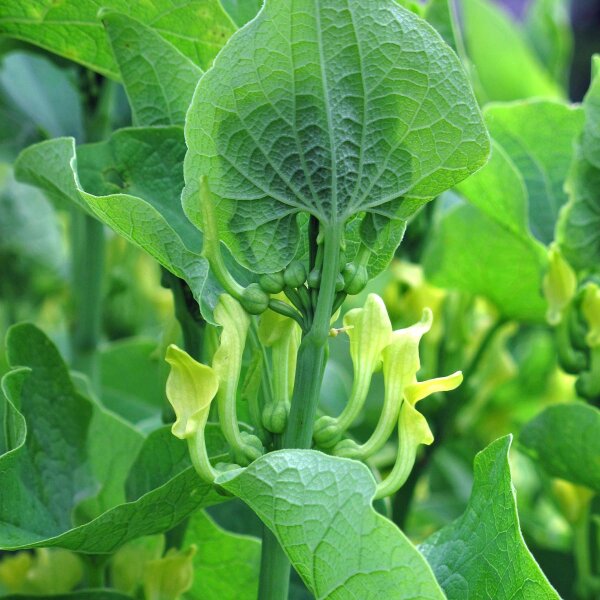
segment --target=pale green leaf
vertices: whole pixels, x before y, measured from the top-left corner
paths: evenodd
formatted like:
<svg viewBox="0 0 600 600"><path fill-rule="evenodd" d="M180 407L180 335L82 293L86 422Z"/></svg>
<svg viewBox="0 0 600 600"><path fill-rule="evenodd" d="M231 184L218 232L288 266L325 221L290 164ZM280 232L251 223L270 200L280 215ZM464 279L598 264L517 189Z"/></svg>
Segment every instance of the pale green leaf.
<svg viewBox="0 0 600 600"><path fill-rule="evenodd" d="M600 411L596 408L581 402L550 406L525 425L518 439L527 452L538 461L551 476L558 477L589 488L600 493Z"/></svg>
<svg viewBox="0 0 600 600"><path fill-rule="evenodd" d="M189 150L185 163L186 187L184 205L191 220L201 227L198 186L204 174L214 195L221 237L239 261L257 272L277 271L295 256L299 235L297 213L306 211L324 222L341 227L350 217L362 211L407 214L402 205L412 198L411 211L477 170L486 160L490 143L467 80L456 56L427 23L391 0L351 1L341 4L336 0L304 0L294 3L267 1L257 18L235 34L198 86L186 122L186 138Z"/></svg>
<svg viewBox="0 0 600 600"><path fill-rule="evenodd" d="M103 12L101 16L111 45L132 110L135 125L142 126L171 125L182 125L195 88L202 74L202 70L193 62L153 29L123 14Z"/></svg>
<svg viewBox="0 0 600 600"><path fill-rule="evenodd" d="M534 236L546 245L554 239L554 231L560 209L567 201L567 195L563 188L573 156L573 147L583 125L583 111L578 107L559 102L542 100L531 100L506 104L498 104L488 105L484 111L487 125L494 140L499 142L521 174L526 185L528 196L528 212L529 226Z"/></svg>
<svg viewBox="0 0 600 600"><path fill-rule="evenodd" d="M221 3L226 11L237 25L241 27L256 16L263 4L263 0L221 0Z"/></svg>
<svg viewBox="0 0 600 600"><path fill-rule="evenodd" d="M462 516L427 539L420 547L433 569L449 600L560 600L527 548L521 534L508 457L511 440L510 435L495 441L476 456L474 466L474 485L467 508Z"/></svg>
<svg viewBox="0 0 600 600"><path fill-rule="evenodd" d="M427 564L411 543L397 527L374 510L371 503L375 490L375 481L367 468L356 461L328 456L312 450L287 450L268 453L244 470L222 475L217 482L227 490L243 499L275 534L298 573L317 600L357 598L364 600L378 600L385 598L423 600L445 598Z"/></svg>
<svg viewBox="0 0 600 600"><path fill-rule="evenodd" d="M78 0L74 2L55 2L51 0L4 0L0 6L0 33L35 44L115 79L119 79L119 71L97 12L101 7L124 14L149 26L200 67L207 68L220 49L235 30L234 25L217 0L149 0L145 2L130 2L126 0Z"/></svg>
<svg viewBox="0 0 600 600"><path fill-rule="evenodd" d="M493 101L505 101L533 97L561 98L564 94L526 43L525 37L518 27L503 10L491 0L461 0L464 23L464 39L469 59L472 63L477 78L479 95L482 102Z"/></svg>
<svg viewBox="0 0 600 600"><path fill-rule="evenodd" d="M191 589L186 594L186 598L193 600L222 600L230 598L238 600L253 600L257 599L261 548L260 541L253 537L231 533L221 528L203 511L199 511L190 518L184 539L184 546L197 544L197 551L193 558L194 572L194 582Z"/></svg>
<svg viewBox="0 0 600 600"><path fill-rule="evenodd" d="M515 234L473 206L466 204L458 198L449 195L444 197L436 216L434 228L431 232L423 258L423 263L428 279L436 285L481 295L489 299L505 317L528 321L542 321L545 315L546 303L541 293L542 277L547 261L545 251L539 243Z"/></svg>

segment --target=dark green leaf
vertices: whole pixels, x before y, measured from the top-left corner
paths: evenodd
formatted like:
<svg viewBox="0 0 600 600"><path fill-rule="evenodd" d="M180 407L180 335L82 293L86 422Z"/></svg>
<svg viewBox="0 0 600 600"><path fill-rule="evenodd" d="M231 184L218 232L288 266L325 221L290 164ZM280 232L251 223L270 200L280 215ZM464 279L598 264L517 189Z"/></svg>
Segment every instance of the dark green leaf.
<svg viewBox="0 0 600 600"><path fill-rule="evenodd" d="M11 327L8 336L8 358L12 367L21 367L10 372L3 378L3 389L12 411L19 411L27 424L27 436L0 458L0 549L59 546L82 552L109 553L130 539L167 530L200 507L221 501L222 497L200 481L191 467L180 464L165 463L165 455L157 448L153 437L144 442L143 437L124 422L77 392L56 349L40 330L31 325L24 324ZM155 455L154 463L146 470L136 457L141 446L140 456ZM139 492L139 496L131 495L131 487Z"/></svg>
<svg viewBox="0 0 600 600"><path fill-rule="evenodd" d="M444 597L426 562L411 543L397 527L374 510L371 503L375 490L375 481L367 468L355 461L328 456L312 450L286 450L266 454L244 470L222 475L218 481L225 489L243 499L275 534L298 573L316 598L378 600L383 598L406 599L440 599Z"/></svg>
<svg viewBox="0 0 600 600"><path fill-rule="evenodd" d="M559 600L558 594L554 591L527 548L520 530L515 498L508 459L511 437L507 436L494 442L476 456L474 466L474 486L467 509L461 517L429 538L419 547L431 565L449 600Z"/></svg>
<svg viewBox="0 0 600 600"><path fill-rule="evenodd" d="M600 411L596 408L580 402L576 403L554 405L547 408L523 427L519 440L529 454L537 460L549 474L588 487L596 492L600 492Z"/></svg>

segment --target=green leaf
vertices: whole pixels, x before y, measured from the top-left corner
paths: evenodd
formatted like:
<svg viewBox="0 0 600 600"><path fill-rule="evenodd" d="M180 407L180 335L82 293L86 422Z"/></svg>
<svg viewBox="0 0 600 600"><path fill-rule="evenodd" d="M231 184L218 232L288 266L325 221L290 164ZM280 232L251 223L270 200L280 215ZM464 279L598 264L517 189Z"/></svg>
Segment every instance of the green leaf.
<svg viewBox="0 0 600 600"><path fill-rule="evenodd" d="M167 370L163 368L163 361L155 341L144 339L134 338L116 342L103 346L100 350L100 359L101 388L100 395L103 405L132 423L138 424L150 418L160 423L160 418L166 402L165 389ZM123 377L123 365L127 365L128 375Z"/></svg>
<svg viewBox="0 0 600 600"><path fill-rule="evenodd" d="M570 21L569 4L561 0L535 0L528 5L525 17L524 30L530 46L534 51L541 63L545 65L556 81L566 86L573 47L573 34Z"/></svg>
<svg viewBox="0 0 600 600"><path fill-rule="evenodd" d="M494 303L501 314L509 318L527 321L543 321L545 317L546 302L541 293L542 276L547 262L545 249L538 243L514 233L473 206L466 204L455 196L447 195L442 198L423 258L423 265L428 279L436 285L482 295Z"/></svg>
<svg viewBox="0 0 600 600"><path fill-rule="evenodd" d="M185 534L183 547L196 543L198 547L193 559L194 571L194 582L191 589L186 593L186 597L193 600L220 600L230 598L238 600L256 600L258 592L261 548L260 541L253 537L231 533L221 528L203 511L199 511L191 517Z"/></svg>
<svg viewBox="0 0 600 600"><path fill-rule="evenodd" d="M66 259L62 236L56 213L53 207L37 189L15 182L11 169L5 165L0 165L0 257L7 277L17 263L25 263L26 269L30 274L32 265L43 267L56 275L65 275Z"/></svg>
<svg viewBox="0 0 600 600"><path fill-rule="evenodd" d="M221 3L226 11L237 25L241 27L256 16L263 4L263 0L221 0Z"/></svg>
<svg viewBox="0 0 600 600"><path fill-rule="evenodd" d="M198 66L154 30L131 18L117 13L103 12L101 16L104 25L132 108L134 122L136 126L182 125L195 88L203 72Z"/></svg>
<svg viewBox="0 0 600 600"><path fill-rule="evenodd" d="M84 65L102 74L118 79L119 72L107 38L97 14L100 7L125 14L149 26L200 67L207 68L231 34L235 31L235 27L217 0L184 0L140 2L129 2L125 0L79 0L75 2L53 2L49 0L31 0L24 4L21 0L4 0L0 9L0 33L29 42Z"/></svg>
<svg viewBox="0 0 600 600"><path fill-rule="evenodd" d="M46 600L133 600L131 597L118 592L107 589L103 590L82 590L68 594L50 595L45 595L42 597L38 595L25 595L17 594L2 596L3 600L40 600L40 598L44 598Z"/></svg>
<svg viewBox="0 0 600 600"><path fill-rule="evenodd" d="M456 189L462 196L486 215L516 235L526 240L530 239L527 189L521 174L510 157L500 143L493 138L491 158L486 165L475 174L459 184Z"/></svg>
<svg viewBox="0 0 600 600"><path fill-rule="evenodd" d="M525 545L520 529L508 458L512 436L506 436L495 441L476 456L474 466L474 485L467 509L462 516L427 539L420 547L433 569L449 600L511 600L517 598L524 600L559 600L559 596L551 586Z"/></svg>
<svg viewBox="0 0 600 600"><path fill-rule="evenodd" d="M561 98L564 94L528 46L522 33L517 26L502 9L490 0L462 0L464 24L464 38L469 58L473 65L479 85L481 101L505 101L533 97Z"/></svg>
<svg viewBox="0 0 600 600"><path fill-rule="evenodd" d="M22 152L15 166L17 178L39 187L55 199L74 202L111 227L129 241L146 251L164 267L188 283L206 318L211 318L212 307L216 304L220 289L208 274L208 262L199 255L202 242L202 235L187 219L182 210L179 195L182 185L182 162L185 149L181 129L177 127L160 128L131 128L115 132L108 141L83 146L76 150L72 138L60 138L34 145Z"/></svg>
<svg viewBox="0 0 600 600"><path fill-rule="evenodd" d="M595 55L592 60L592 82L583 102L584 121L583 132L579 142L566 186L569 196L569 201L561 214L557 230L557 239L565 256L575 269L596 268L600 259L600 205L598 191L600 184L600 75L600 55Z"/></svg>
<svg viewBox="0 0 600 600"><path fill-rule="evenodd" d="M198 508L219 502L223 498L200 481L189 463L173 462L162 441L153 436L144 441L141 435L118 418L77 392L56 349L40 330L29 324L21 324L10 328L7 339L8 358L13 370L3 378L3 389L10 410L19 413L27 424L26 438L20 437L0 459L0 548L12 550L22 548L58 546L86 553L110 553L130 539L168 530Z"/></svg>
<svg viewBox="0 0 600 600"><path fill-rule="evenodd" d="M213 194L221 238L239 262L257 272L277 271L289 263L295 255L299 239L298 212L309 212L322 222L340 227L353 215L366 211L376 214L407 213L468 176L486 161L490 144L470 87L457 57L426 22L390 0L350 1L341 5L338 0L304 0L294 3L268 0L256 19L235 34L198 86L187 117L184 207L191 220L200 227L199 180L205 174Z"/></svg>
<svg viewBox="0 0 600 600"><path fill-rule="evenodd" d="M500 143L523 177L528 193L528 209L529 227L536 238L547 245L553 241L555 227L560 209L567 201L567 195L563 188L573 156L573 145L582 128L584 115L581 108L554 101L531 100L507 104L498 104L488 105L484 112L487 124L493 139Z"/></svg>
<svg viewBox="0 0 600 600"><path fill-rule="evenodd" d="M525 425L519 438L520 443L531 456L536 459L551 476L558 477L589 488L600 493L600 411L592 406L578 402L550 406Z"/></svg>
<svg viewBox="0 0 600 600"><path fill-rule="evenodd" d="M312 450L285 450L267 454L242 471L236 471L220 476L217 483L246 502L274 533L304 582L317 599L359 598L363 600L387 598L402 599L440 599L444 597L425 560L397 527L374 510L371 503L375 490L375 482L367 467L355 461L328 456Z"/></svg>
<svg viewBox="0 0 600 600"><path fill-rule="evenodd" d="M44 57L21 51L14 51L2 58L2 67L0 71L0 87L4 95L22 114L22 118L35 124L48 137L64 136L72 136L81 139L83 135L83 119L80 96L73 77Z"/></svg>

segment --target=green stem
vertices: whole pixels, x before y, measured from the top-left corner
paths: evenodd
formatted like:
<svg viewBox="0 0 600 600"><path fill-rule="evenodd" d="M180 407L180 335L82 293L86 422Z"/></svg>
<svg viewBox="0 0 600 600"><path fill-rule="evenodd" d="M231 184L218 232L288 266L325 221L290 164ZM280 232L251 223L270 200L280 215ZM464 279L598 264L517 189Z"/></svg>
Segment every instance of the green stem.
<svg viewBox="0 0 600 600"><path fill-rule="evenodd" d="M323 272L313 321L311 327L303 336L298 353L298 359L288 424L283 437L282 448L310 448L314 423L324 371L331 316L335 297L335 284L339 268L339 251L341 240L339 224L332 223L323 230ZM263 540L259 594L259 600L285 600L288 596L290 564L281 547L271 532L265 529Z"/></svg>
<svg viewBox="0 0 600 600"><path fill-rule="evenodd" d="M591 600L592 596L592 592L590 584L592 580L592 563L590 549L591 501L582 509L582 513L573 527L573 549L575 560L577 576L577 595L582 600Z"/></svg>
<svg viewBox="0 0 600 600"><path fill-rule="evenodd" d="M106 587L106 566L111 555L83 555L86 567L87 583L88 588L93 589L100 589Z"/></svg>
<svg viewBox="0 0 600 600"><path fill-rule="evenodd" d="M74 367L88 375L93 384L98 384L98 377L96 359L96 350L100 339L102 308L102 291L105 244L103 225L92 217L84 213L78 207L72 210L72 269L73 291L75 298L75 317L71 335Z"/></svg>

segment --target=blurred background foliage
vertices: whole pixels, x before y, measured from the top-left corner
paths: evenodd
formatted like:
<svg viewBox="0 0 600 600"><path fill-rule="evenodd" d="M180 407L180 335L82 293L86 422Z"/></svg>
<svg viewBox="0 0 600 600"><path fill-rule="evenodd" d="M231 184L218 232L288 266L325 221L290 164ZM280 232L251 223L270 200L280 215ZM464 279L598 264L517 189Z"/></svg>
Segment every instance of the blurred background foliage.
<svg viewBox="0 0 600 600"><path fill-rule="evenodd" d="M350 298L342 310L361 305L369 291L383 296L396 329L416 322L427 305L434 311L434 329L423 339L421 359L424 379L463 369L466 383L456 391L424 400L424 409L437 440L420 454L412 477L391 502L381 506L417 542L463 513L471 490L473 455L506 432L518 435L523 425L554 403L576 401L575 375L567 373L560 363L558 334L546 321L547 304L541 290L556 219L544 194L536 188L536 176L511 145L511 131L523 134L517 143L526 146L531 114L505 116L494 104L484 112L494 138L500 140L521 171L529 195L530 231L526 236L503 229L477 206L477 176L423 208L412 220L392 265L359 296ZM60 202L15 179L13 164L20 151L30 144L53 137L74 136L79 144L104 140L114 130L131 125L132 116L122 85L56 55L8 36L0 37L0 337L13 322L34 321L54 340L73 369L87 373L102 404L146 433L170 419L164 395L166 368L163 358L167 343L179 342L182 335L175 312L190 304L185 291L165 275L151 258L99 224L105 243L96 247L80 233L86 229L78 208ZM568 200L561 186L568 166L545 152L577 116L564 102L580 103L590 83L590 58L600 50L600 2L596 0L469 0L454 3L454 27L445 1L432 0L426 5L406 0L398 1L427 18L462 58L482 107L493 103L537 99L549 113L532 127L538 146L528 149L550 174L560 174L554 186L559 206ZM518 444L511 456L523 535L546 574L564 598L590 597L578 595L575 540L584 493L574 484L550 477ZM0 591L35 593L41 583L56 592L71 591L82 579L82 566L65 550L5 553L0 565ZM347 339L341 334L332 341L321 405L324 413L337 414L348 396L353 379ZM215 521L234 534L257 534L257 520L238 501L210 510ZM359 439L369 435L378 420L382 397L382 380L377 376L361 421L351 432ZM396 451L392 443L374 458L372 468L383 472L392 465ZM223 2L238 25L252 17L252 5ZM71 576L49 582L49 561L66 567ZM595 528L591 559L599 562L600 537ZM0 349L0 374L8 369ZM206 344L214 343L214 332L207 332ZM504 186L511 183L497 165ZM123 174L103 173L108 180ZM295 594L305 595L299 582Z"/></svg>

